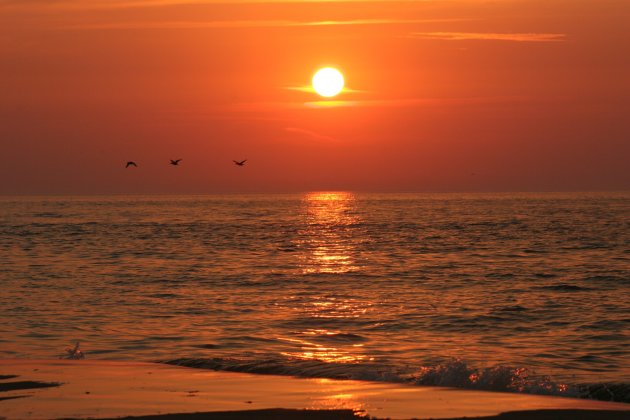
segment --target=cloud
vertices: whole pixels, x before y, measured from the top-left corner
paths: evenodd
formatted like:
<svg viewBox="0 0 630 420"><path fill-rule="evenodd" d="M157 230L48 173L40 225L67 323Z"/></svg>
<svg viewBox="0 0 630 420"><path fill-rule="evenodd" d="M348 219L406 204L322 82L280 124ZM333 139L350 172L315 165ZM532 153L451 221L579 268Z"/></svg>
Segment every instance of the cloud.
<svg viewBox="0 0 630 420"><path fill-rule="evenodd" d="M232 112L267 112L282 109L296 110L315 109L344 108L402 108L448 106L471 106L522 103L527 103L540 98L525 96L491 96L489 97L445 98L399 98L364 100L327 100L300 102L299 101L289 102L261 102L237 103L221 107L221 111Z"/></svg>
<svg viewBox="0 0 630 420"><path fill-rule="evenodd" d="M469 21L471 19L462 19L456 18L458 19L365 19L343 20L333 20L323 21L303 22L299 23L299 26L320 26L343 25L376 25L399 24L410 24L433 23L443 23Z"/></svg>
<svg viewBox="0 0 630 420"><path fill-rule="evenodd" d="M416 32L409 35L414 38L455 41L474 40L502 41L523 42L560 42L566 40L566 34L554 33L488 33L466 32Z"/></svg>
<svg viewBox="0 0 630 420"><path fill-rule="evenodd" d="M290 3L380 3L389 2L392 0L0 0L0 7L9 8L16 8L47 7L56 9L73 10L100 9L114 9L137 8L157 7L187 5L222 4L267 4ZM426 0L405 0L405 2L424 1Z"/></svg>
<svg viewBox="0 0 630 420"><path fill-rule="evenodd" d="M316 92L314 88L310 85L306 85L302 86L288 86L283 89L300 92L315 94ZM348 88L349 87L344 87L341 93L366 93L367 91Z"/></svg>
<svg viewBox="0 0 630 420"><path fill-rule="evenodd" d="M463 105L461 106L473 105L526 102L528 98L521 96L503 96L501 97L481 97L459 98L411 98L389 99L361 100L329 100L305 102L300 104L301 107L312 108L344 108L348 107L369 108L373 107L382 108L399 108L448 105L451 106Z"/></svg>
<svg viewBox="0 0 630 420"><path fill-rule="evenodd" d="M427 19L356 19L354 20L301 21L289 20L227 20L205 21L160 21L112 22L93 24L81 24L64 26L63 29L90 30L143 29L180 29L245 28L266 28L289 27L310 27L374 25L418 24L423 23L438 23L460 21L460 19L439 19L435 20Z"/></svg>

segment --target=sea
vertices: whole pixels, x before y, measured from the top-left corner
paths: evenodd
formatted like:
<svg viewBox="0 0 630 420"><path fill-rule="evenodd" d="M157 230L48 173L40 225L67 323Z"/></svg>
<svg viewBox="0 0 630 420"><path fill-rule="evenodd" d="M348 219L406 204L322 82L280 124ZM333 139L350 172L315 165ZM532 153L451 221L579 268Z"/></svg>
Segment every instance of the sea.
<svg viewBox="0 0 630 420"><path fill-rule="evenodd" d="M113 196L0 197L0 358L73 358L76 343L86 359L153 361L197 368L275 375L366 380L579 397L630 402L630 193L372 194L346 192L314 192L301 194L265 195Z"/></svg>

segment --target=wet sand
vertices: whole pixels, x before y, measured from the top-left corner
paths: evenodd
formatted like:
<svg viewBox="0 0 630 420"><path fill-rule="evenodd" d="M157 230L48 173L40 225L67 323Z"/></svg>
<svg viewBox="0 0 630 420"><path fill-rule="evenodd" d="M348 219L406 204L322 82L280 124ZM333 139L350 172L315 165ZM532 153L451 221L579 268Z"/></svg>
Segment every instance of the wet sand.
<svg viewBox="0 0 630 420"><path fill-rule="evenodd" d="M101 418L186 419L350 419L362 416L397 419L450 419L470 417L505 419L605 419L630 418L630 404L604 402L519 394L483 392L444 388L409 386L387 383L299 378L211 371L150 363L130 362L46 360L2 360L0 364L0 389L0 414L7 419Z"/></svg>

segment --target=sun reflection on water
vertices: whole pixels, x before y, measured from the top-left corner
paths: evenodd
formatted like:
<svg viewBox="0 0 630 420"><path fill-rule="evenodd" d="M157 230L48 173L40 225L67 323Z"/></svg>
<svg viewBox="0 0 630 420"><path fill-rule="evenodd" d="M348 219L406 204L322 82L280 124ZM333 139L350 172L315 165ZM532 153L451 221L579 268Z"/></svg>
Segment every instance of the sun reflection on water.
<svg viewBox="0 0 630 420"><path fill-rule="evenodd" d="M364 238L363 232L359 226L361 221L358 215L356 199L352 193L344 192L320 192L306 194L302 200L303 227L296 242L301 273L314 276L321 274L342 276L360 270L356 243ZM356 363L373 361L365 352L363 338L344 329L346 319L351 332L353 320L365 316L372 306L370 301L352 296L332 296L325 293L309 294L306 301L297 297L293 309L299 312L304 319L312 323L313 328L303 329L294 332L292 337L277 337L292 347L281 354L287 357L302 360L315 360L330 363ZM326 328L326 323L339 322L338 330Z"/></svg>
<svg viewBox="0 0 630 420"><path fill-rule="evenodd" d="M299 347L299 351L292 351L282 352L282 356L303 360L316 360L329 363L357 363L371 361L374 359L363 353L363 343L348 344L342 348L338 345L317 343L316 340L345 336L341 331L331 331L323 329L317 330L309 330L301 332L299 335L312 337L308 338L300 338L278 337L278 339Z"/></svg>
<svg viewBox="0 0 630 420"><path fill-rule="evenodd" d="M298 246L307 252L300 253L302 261L301 265L304 273L346 273L355 271L359 268L354 257L355 249L353 244L354 236L353 228L359 221L355 208L356 204L354 194L346 192L324 192L322 193L308 193L303 199L305 222L306 226L300 233Z"/></svg>

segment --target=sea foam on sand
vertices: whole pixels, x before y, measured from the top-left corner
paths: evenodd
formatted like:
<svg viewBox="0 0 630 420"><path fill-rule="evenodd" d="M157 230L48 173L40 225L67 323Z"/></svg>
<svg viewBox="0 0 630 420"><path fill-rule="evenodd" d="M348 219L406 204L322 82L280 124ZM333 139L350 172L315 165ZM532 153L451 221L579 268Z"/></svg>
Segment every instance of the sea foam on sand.
<svg viewBox="0 0 630 420"><path fill-rule="evenodd" d="M510 411L535 410L614 410L630 417L629 404L518 394L485 392L434 387L407 386L398 384L326 379L302 379L287 377L211 371L151 363L130 362L55 360L0 360L0 392L3 384L19 382L30 383L48 383L50 387L5 386L6 391L0 393L0 416L9 419L96 418L203 412L242 412L247 417L246 410L284 409L303 410L352 410L358 415L397 419L420 418L445 418L491 416ZM292 411L277 411L278 416L292 418Z"/></svg>

